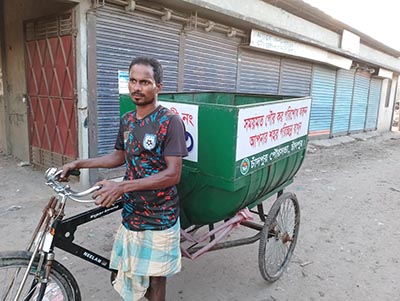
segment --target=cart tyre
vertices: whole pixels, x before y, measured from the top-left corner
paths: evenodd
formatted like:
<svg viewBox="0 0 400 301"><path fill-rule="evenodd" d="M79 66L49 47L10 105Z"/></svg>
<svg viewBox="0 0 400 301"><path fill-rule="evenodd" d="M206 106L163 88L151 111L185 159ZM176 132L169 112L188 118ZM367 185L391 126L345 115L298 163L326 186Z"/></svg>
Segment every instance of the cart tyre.
<svg viewBox="0 0 400 301"><path fill-rule="evenodd" d="M266 281L273 282L280 278L280 277L285 270L290 260L296 244L299 231L300 217L300 210L298 201L296 196L294 193L286 192L279 196L269 211L265 223L261 232L259 250L259 267L261 275Z"/></svg>

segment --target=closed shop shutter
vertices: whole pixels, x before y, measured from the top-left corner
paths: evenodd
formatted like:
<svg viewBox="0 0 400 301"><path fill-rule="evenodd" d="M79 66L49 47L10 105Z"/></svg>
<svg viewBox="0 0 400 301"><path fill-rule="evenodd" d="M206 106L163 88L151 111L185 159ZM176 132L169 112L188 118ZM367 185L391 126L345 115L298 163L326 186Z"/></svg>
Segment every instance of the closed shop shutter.
<svg viewBox="0 0 400 301"><path fill-rule="evenodd" d="M281 58L277 56L246 50L242 50L240 56L240 60L238 82L238 91L241 92L257 93L278 94L280 67Z"/></svg>
<svg viewBox="0 0 400 301"><path fill-rule="evenodd" d="M138 12L128 13L119 7L104 7L97 10L96 15L96 46L97 68L97 121L98 155L108 153L113 149L119 125L119 105L118 70L128 71L131 60L137 56L144 55L153 56L161 62L164 68L164 86L163 91L177 92L179 42L182 25L172 22L162 22L159 18L143 14ZM90 69L96 66L89 66Z"/></svg>
<svg viewBox="0 0 400 301"><path fill-rule="evenodd" d="M367 108L369 91L370 75L366 73L356 73L355 78L352 107L351 111L350 132L355 132L364 130L365 125Z"/></svg>
<svg viewBox="0 0 400 301"><path fill-rule="evenodd" d="M283 58L281 68L281 78L280 89L279 94L283 95L298 96L309 96L310 94L311 81L312 69L312 64L292 59Z"/></svg>
<svg viewBox="0 0 400 301"><path fill-rule="evenodd" d="M235 37L229 38L224 34L216 32L207 32L199 30L197 31L190 31L186 32L185 49L184 78L184 91L236 91L237 66L238 50L240 42L240 38Z"/></svg>
<svg viewBox="0 0 400 301"><path fill-rule="evenodd" d="M353 90L354 83L355 71L353 70L347 70L341 69L337 71L337 80L335 97L334 110L333 124L332 131L332 135L338 135L347 134L349 130L349 126L351 110Z"/></svg>
<svg viewBox="0 0 400 301"><path fill-rule="evenodd" d="M310 135L325 135L330 134L331 125L333 113L333 106L335 89L336 75L336 70L325 67L324 66L314 65L313 71L312 86L311 90L312 100L310 120Z"/></svg>
<svg viewBox="0 0 400 301"><path fill-rule="evenodd" d="M54 16L32 20L25 24L25 31L26 71L29 133L30 159L33 164L46 168L53 166L60 166L69 161L75 160L78 156L78 145L76 77L75 46L75 38L73 34L75 26L74 18L69 12L58 16Z"/></svg>
<svg viewBox="0 0 400 301"><path fill-rule="evenodd" d="M370 83L370 87L367 112L367 117L365 125L365 130L375 130L377 127L378 115L379 109L379 105L381 92L382 80L378 78L372 78Z"/></svg>

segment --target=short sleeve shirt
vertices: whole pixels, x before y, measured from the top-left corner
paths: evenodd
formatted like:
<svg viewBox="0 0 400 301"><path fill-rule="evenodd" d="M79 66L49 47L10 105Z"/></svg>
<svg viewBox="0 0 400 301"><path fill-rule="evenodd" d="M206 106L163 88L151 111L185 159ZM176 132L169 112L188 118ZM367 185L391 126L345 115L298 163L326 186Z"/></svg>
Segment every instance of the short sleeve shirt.
<svg viewBox="0 0 400 301"><path fill-rule="evenodd" d="M186 147L184 126L180 117L162 106L158 106L155 110L143 119L137 119L135 111L128 112L121 119L119 132L114 149L125 151L126 171L124 180L132 180L147 177L158 173L167 167L165 159L166 156L187 156L188 152ZM156 190L134 191L123 194L125 201L123 206L122 215L122 222L126 228L134 231L151 230L163 230L172 227L176 222L179 215L179 200L176 187L174 186Z"/></svg>

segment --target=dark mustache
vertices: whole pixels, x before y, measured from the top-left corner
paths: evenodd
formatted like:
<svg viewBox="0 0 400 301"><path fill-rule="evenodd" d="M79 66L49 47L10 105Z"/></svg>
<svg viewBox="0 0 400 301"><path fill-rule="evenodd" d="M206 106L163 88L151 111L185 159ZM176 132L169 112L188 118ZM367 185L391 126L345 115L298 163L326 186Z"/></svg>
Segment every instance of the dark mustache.
<svg viewBox="0 0 400 301"><path fill-rule="evenodd" d="M138 97L142 97L146 96L142 93L133 92L132 91L131 96L136 97L134 96Z"/></svg>

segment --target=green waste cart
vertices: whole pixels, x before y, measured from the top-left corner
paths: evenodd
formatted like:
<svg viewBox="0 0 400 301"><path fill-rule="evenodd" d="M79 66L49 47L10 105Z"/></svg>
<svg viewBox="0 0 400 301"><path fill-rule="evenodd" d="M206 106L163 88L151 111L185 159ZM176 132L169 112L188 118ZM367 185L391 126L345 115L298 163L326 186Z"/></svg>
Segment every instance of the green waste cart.
<svg viewBox="0 0 400 301"><path fill-rule="evenodd" d="M249 243L260 239L260 266L261 273L266 280L276 281L286 266L296 243L300 217L299 205L296 196L292 193L283 193L283 189L290 184L301 166L306 152L311 104L311 97L289 97L285 96L214 92L187 92L183 93L163 93L159 95L159 102L181 116L186 128L186 139L189 155L183 162L181 182L178 186L181 208L181 227L188 232L197 230L206 224L212 232L215 224L228 221L245 207L258 215L263 223L261 226L251 221L245 221L241 224L260 231L254 237L218 244L210 249L219 249ZM270 262L265 253L272 238L278 239L285 245L283 257L279 262ZM120 100L121 115L135 108L129 95L121 95ZM268 214L264 214L263 202L275 194L278 196ZM195 247L190 253L198 251L199 247Z"/></svg>

